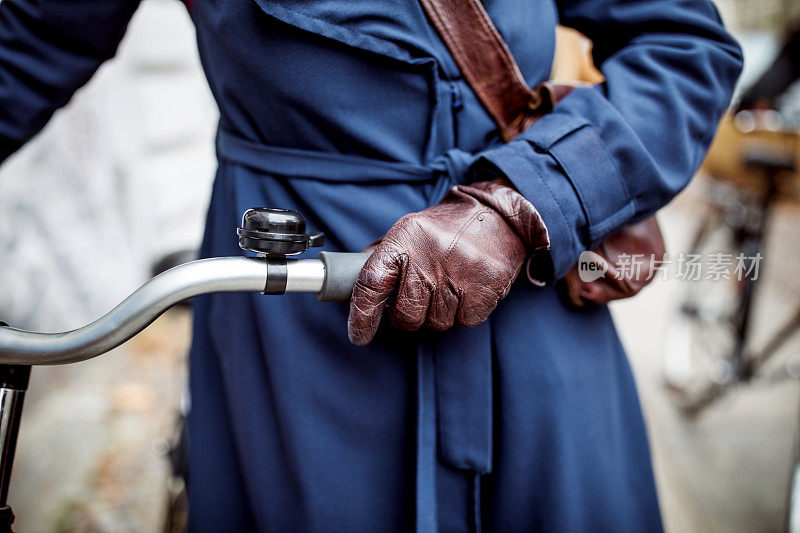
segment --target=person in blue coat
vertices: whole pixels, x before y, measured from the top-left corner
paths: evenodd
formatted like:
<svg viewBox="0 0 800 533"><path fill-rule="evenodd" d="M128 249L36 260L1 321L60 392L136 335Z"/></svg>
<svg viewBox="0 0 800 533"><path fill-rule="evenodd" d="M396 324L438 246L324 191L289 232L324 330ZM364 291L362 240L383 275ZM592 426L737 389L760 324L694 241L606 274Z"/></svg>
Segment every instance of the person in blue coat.
<svg viewBox="0 0 800 533"><path fill-rule="evenodd" d="M196 300L191 358L190 471L190 529L197 531L656 531L661 525L644 424L631 372L606 307L568 309L551 286L540 287L516 282L485 321L470 328L400 330L384 319L371 342L357 347L348 340L348 305L318 303L311 295L218 294ZM741 68L741 54L709 0L486 0L485 5L531 87L548 78L557 23L575 28L594 40L594 59L607 80L598 86L577 88L550 113L510 143L502 143L494 123L470 89L417 1L347 2L340 0L195 0L189 6L207 79L219 105L218 166L201 255L241 255L233 229L247 207L272 206L299 210L326 236L329 250L358 251L383 236L402 216L435 207L452 187L473 180L475 163L489 164L537 209L548 231L553 281L563 276L580 254L625 224L652 214L685 186L703 158ZM0 5L0 161L30 139L116 49L139 0L1 0ZM476 283L487 273L467 270L460 274ZM361 345L372 338L362 330L351 332Z"/></svg>

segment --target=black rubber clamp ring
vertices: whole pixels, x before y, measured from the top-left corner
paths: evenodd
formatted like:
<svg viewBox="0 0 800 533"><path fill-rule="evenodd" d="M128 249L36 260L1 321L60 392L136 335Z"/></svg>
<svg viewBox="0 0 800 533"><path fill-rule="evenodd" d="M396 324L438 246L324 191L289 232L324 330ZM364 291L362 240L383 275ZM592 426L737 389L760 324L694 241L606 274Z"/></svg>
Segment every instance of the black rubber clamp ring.
<svg viewBox="0 0 800 533"><path fill-rule="evenodd" d="M281 258L271 258L266 258L267 274L266 282L263 294L284 294L286 290L288 270L287 267L287 261L285 257Z"/></svg>

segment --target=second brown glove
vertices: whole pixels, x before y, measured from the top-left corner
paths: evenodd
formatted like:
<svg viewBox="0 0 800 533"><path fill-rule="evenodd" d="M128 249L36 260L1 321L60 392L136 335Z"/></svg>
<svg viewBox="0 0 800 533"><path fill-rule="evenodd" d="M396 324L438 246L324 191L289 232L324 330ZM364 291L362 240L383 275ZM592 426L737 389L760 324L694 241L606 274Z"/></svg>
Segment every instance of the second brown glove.
<svg viewBox="0 0 800 533"><path fill-rule="evenodd" d="M438 204L419 212L406 215L395 223L377 245L361 272L353 290L348 327L349 338L355 345L364 345L372 340L387 305L392 327L412 331L424 326L441 332L455 325L470 327L482 323L508 292L528 255L549 248L549 237L543 220L533 205L513 188L494 182L487 181L453 187Z"/></svg>

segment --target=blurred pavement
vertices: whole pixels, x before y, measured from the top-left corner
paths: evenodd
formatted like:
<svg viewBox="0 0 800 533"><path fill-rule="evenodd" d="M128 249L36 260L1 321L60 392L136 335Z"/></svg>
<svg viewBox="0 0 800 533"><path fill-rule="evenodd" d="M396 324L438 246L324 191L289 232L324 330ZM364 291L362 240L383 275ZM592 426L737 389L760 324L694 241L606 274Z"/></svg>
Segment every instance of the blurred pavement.
<svg viewBox="0 0 800 533"><path fill-rule="evenodd" d="M95 360L63 367L38 367L33 370L30 390L26 401L10 493L10 502L16 515L15 532L152 532L162 529L167 500L168 460L163 454L175 431L178 408L183 396L190 331L190 312L185 309L173 309L129 343Z"/></svg>

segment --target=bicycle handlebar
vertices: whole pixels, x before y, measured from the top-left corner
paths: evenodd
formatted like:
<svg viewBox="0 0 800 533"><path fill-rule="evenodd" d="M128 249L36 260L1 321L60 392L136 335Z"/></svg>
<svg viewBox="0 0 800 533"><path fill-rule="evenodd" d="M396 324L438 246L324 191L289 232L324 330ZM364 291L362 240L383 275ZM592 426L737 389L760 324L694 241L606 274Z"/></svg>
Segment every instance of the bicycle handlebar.
<svg viewBox="0 0 800 533"><path fill-rule="evenodd" d="M285 291L315 293L320 301L347 301L356 278L369 254L321 252L316 259L285 259L277 273L269 260L240 257L213 258L189 262L171 269L153 278L134 292L108 313L88 325L71 331L59 333L35 333L8 327L0 327L0 364L43 365L67 364L87 360L105 353L122 344L144 329L170 307L186 299L199 295L218 292L263 292L270 284L270 277L278 274L285 285Z"/></svg>

